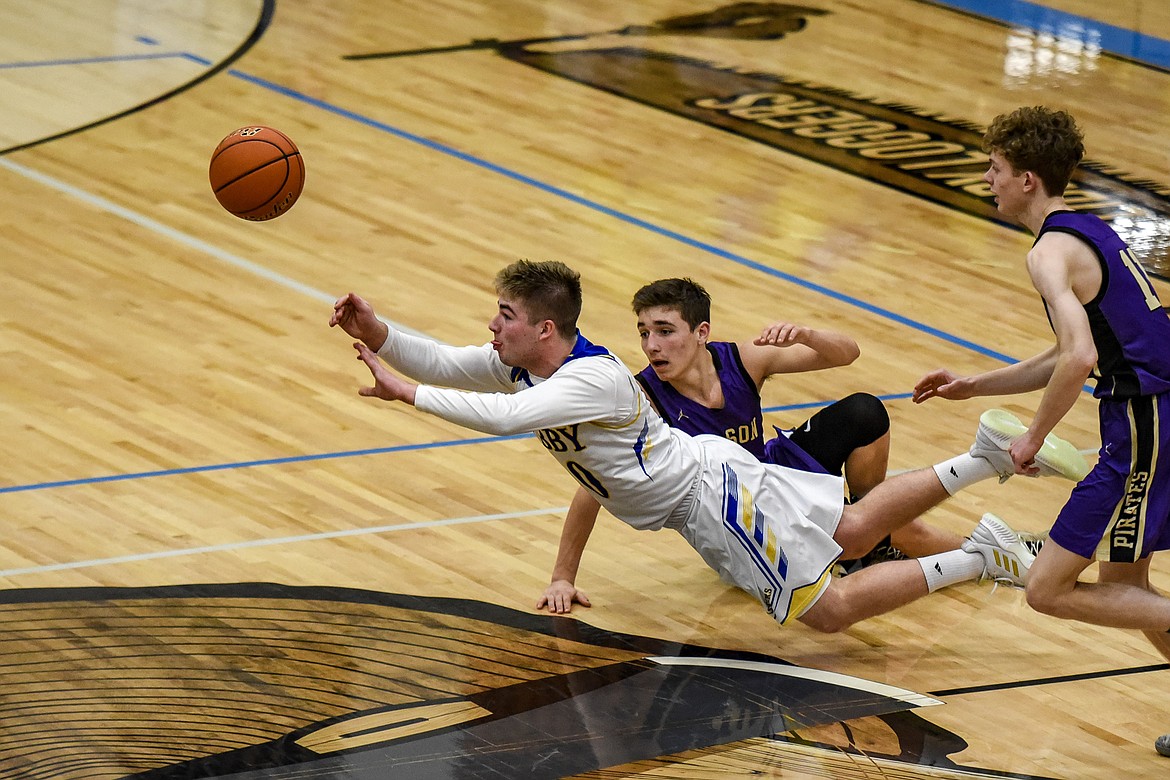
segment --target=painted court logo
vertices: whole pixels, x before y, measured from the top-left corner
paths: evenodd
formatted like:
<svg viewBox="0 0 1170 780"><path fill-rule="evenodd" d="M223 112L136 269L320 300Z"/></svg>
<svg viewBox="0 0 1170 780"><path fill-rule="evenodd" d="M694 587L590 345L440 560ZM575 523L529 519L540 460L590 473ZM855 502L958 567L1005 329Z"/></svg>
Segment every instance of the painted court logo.
<svg viewBox="0 0 1170 780"><path fill-rule="evenodd" d="M767 751L767 763L887 765L901 777L986 776L959 767L947 757L968 747L962 739L919 718L912 710L942 703L928 696L848 676L794 666L778 659L602 631L573 619L517 611L473 601L416 597L341 588L232 583L138 588L17 589L0 592L0 615L8 642L0 643L0 684L8 718L0 733L0 776L7 778L163 780L331 780L556 778L607 771L616 778L690 759L725 757L728 750ZM862 754L853 732L866 734Z"/></svg>
<svg viewBox="0 0 1170 780"><path fill-rule="evenodd" d="M493 39L440 49L354 56L350 59L413 55L471 48L489 48L514 61L712 126L988 220L1000 221L992 195L982 180L988 158L981 149L982 129L976 124L898 102L860 97L841 87L812 83L780 73L722 66L675 51L661 51L667 40L684 51L687 36L758 41L761 47L783 46L781 40L830 15L821 8L773 3L738 3L705 13L668 18L647 26L631 26L597 35L584 34L506 42ZM1106 164L1088 160L1075 175L1065 196L1071 207L1098 215L1118 232L1150 272L1170 279L1170 185L1132 177ZM625 40L615 45L615 35Z"/></svg>

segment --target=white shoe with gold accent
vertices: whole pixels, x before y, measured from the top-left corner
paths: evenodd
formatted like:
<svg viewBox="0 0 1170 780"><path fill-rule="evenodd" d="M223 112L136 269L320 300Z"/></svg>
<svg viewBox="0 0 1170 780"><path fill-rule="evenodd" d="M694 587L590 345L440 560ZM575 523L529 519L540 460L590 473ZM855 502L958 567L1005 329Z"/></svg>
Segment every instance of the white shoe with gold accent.
<svg viewBox="0 0 1170 780"><path fill-rule="evenodd" d="M969 537L961 545L961 550L980 554L984 560L984 578L1021 587L1025 586L1028 571L1035 557L1020 540L1019 535L1001 519L987 512L982 518Z"/></svg>

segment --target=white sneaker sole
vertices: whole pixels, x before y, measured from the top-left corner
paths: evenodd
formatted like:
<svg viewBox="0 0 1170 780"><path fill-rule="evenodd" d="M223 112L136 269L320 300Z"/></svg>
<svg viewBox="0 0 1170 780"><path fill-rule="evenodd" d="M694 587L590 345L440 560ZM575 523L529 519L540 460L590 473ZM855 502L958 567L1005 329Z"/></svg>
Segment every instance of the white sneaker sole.
<svg viewBox="0 0 1170 780"><path fill-rule="evenodd" d="M1040 469L1040 476L1060 476L1075 482L1082 480L1090 471L1089 464L1081 453L1070 443L1050 433L1035 457L1035 463ZM1002 409L992 409L984 412L980 417L980 427L985 431L989 438L1006 451L1017 438L1026 432L1027 428L1016 416Z"/></svg>

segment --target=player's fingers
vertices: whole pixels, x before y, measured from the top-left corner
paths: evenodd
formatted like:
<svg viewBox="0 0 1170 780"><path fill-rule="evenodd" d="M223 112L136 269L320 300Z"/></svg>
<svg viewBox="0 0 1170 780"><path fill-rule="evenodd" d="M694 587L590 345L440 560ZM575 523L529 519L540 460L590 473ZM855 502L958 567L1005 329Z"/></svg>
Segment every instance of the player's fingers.
<svg viewBox="0 0 1170 780"><path fill-rule="evenodd" d="M578 590L577 595L577 600L582 606L587 607L591 607L591 603L588 597L582 592Z"/></svg>
<svg viewBox="0 0 1170 780"><path fill-rule="evenodd" d="M358 353L358 358L364 362L369 366L373 367L377 363L376 356L365 344L359 341L360 342L355 342L353 346Z"/></svg>

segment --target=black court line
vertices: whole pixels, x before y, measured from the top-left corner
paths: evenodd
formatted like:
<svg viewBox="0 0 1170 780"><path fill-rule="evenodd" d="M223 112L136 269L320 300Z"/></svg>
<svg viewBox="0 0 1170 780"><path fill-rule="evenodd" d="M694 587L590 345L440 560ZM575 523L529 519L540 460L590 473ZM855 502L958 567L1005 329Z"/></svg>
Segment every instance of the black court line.
<svg viewBox="0 0 1170 780"><path fill-rule="evenodd" d="M1057 676L1010 682L931 691L928 695L938 698L974 693L991 692L1036 686L1124 676L1170 670L1170 662L1151 665L1077 674Z"/></svg>

